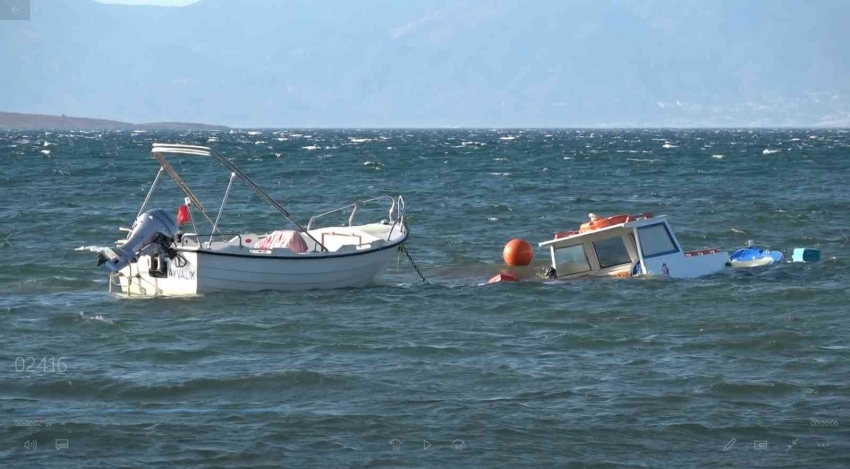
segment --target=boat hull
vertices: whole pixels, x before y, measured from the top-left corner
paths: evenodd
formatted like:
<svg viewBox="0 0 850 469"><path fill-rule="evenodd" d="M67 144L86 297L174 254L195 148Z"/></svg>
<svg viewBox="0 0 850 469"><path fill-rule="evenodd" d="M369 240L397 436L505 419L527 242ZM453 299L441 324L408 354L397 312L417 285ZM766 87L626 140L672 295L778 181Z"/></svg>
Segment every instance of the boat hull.
<svg viewBox="0 0 850 469"><path fill-rule="evenodd" d="M185 261L184 265L178 267L174 261L169 262L165 276L161 278L150 274L150 257L144 255L136 262L123 269L118 276L118 283L122 292L132 296L180 296L225 291L257 291L266 290L289 291L332 289L362 287L378 283L387 267L397 253L398 242L378 249L343 254L320 256L308 256L268 257L237 255L195 250L178 251Z"/></svg>
<svg viewBox="0 0 850 469"><path fill-rule="evenodd" d="M556 233L555 238L538 244L550 248L553 275L563 278L572 278L606 276L613 277L646 276L661 276L675 278L696 278L715 274L724 271L730 263L729 253L713 249L685 252L675 235L665 216L653 217L648 213L634 216L624 215L603 219L601 228L585 229L574 231ZM604 225L611 220L621 222L613 225Z"/></svg>

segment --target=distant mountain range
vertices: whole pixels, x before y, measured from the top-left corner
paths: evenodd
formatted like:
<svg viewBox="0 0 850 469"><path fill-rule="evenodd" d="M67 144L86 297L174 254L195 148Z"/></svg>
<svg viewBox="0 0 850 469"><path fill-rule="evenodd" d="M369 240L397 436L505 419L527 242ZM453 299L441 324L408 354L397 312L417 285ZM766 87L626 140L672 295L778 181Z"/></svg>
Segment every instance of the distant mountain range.
<svg viewBox="0 0 850 469"><path fill-rule="evenodd" d="M192 123L161 122L138 124L109 120L88 118L33 114L0 112L0 129L23 130L43 129L66 130L197 130L225 130L229 127Z"/></svg>
<svg viewBox="0 0 850 469"><path fill-rule="evenodd" d="M87 0L32 0L31 21L3 21L0 27L0 109L18 112L102 116L129 122L171 121L214 122L243 127L468 127L850 126L850 1L752 0L206 0L181 8L103 4Z"/></svg>

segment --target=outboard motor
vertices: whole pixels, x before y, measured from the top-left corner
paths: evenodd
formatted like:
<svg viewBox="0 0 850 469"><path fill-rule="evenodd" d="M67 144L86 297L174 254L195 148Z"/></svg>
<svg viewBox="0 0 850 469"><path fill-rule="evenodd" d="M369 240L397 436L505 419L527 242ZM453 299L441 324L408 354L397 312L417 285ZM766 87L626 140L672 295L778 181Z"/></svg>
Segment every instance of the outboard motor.
<svg viewBox="0 0 850 469"><path fill-rule="evenodd" d="M154 209L143 213L135 220L129 238L119 246L106 249L98 255L97 265L102 266L110 272L117 272L131 263L136 262L141 255L156 255L168 252L178 232L178 226L171 216L161 209Z"/></svg>

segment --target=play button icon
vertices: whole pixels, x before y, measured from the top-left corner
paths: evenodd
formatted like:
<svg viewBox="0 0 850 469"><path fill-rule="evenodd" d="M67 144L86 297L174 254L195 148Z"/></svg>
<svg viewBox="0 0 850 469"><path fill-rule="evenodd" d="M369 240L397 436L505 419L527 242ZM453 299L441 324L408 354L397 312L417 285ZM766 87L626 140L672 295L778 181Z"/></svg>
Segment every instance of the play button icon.
<svg viewBox="0 0 850 469"><path fill-rule="evenodd" d="M423 450L428 450L431 446L431 445L427 440L423 440Z"/></svg>

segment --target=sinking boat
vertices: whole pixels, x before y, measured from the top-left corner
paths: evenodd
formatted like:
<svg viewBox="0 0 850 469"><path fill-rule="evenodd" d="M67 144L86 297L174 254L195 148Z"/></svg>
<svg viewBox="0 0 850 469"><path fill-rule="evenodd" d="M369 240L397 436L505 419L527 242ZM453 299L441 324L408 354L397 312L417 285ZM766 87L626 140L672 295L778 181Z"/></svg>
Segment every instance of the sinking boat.
<svg viewBox="0 0 850 469"><path fill-rule="evenodd" d="M780 252L761 247L755 246L748 244L747 246L734 252L730 257L732 266L735 267L756 267L770 265L781 261L784 255Z"/></svg>
<svg viewBox="0 0 850 469"><path fill-rule="evenodd" d="M383 196L350 204L313 216L304 228L288 212L219 152L203 146L154 143L152 153L160 167L133 225L127 237L99 255L97 264L110 272L110 293L116 288L128 295L156 296L189 295L218 291L299 290L363 287L377 282L409 235L404 219L405 205L403 197ZM295 229L260 233L224 233L218 228L234 179L238 179L291 222ZM211 218L190 189L166 159L176 155L213 158L231 173L216 218ZM179 206L176 219L162 209L145 210L162 174L167 173L185 195L185 205ZM373 223L354 225L355 214L362 205L381 201L390 203L388 218ZM347 226L312 228L316 221L327 215L350 210ZM195 221L212 226L203 234ZM191 231L183 232L182 227L191 225Z"/></svg>
<svg viewBox="0 0 850 469"><path fill-rule="evenodd" d="M554 239L539 243L539 246L549 248L551 256L551 267L548 274L549 278L576 278L594 276L627 277L636 276L664 276L676 278L694 278L718 273L727 268L730 262L729 254L715 248L696 251L684 251L665 216L655 217L648 213L637 215L626 214L603 218L590 214L590 221L581 225L578 230L555 233Z"/></svg>

